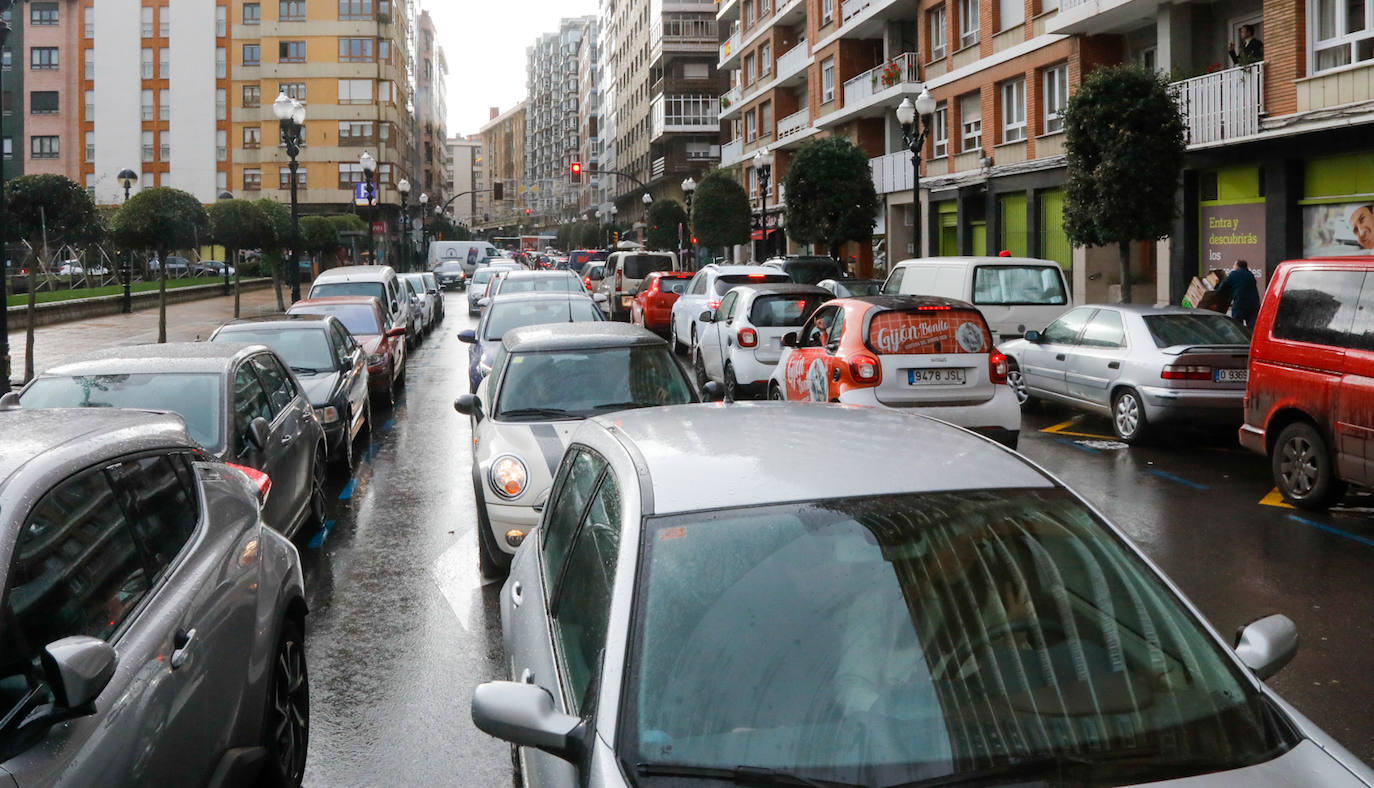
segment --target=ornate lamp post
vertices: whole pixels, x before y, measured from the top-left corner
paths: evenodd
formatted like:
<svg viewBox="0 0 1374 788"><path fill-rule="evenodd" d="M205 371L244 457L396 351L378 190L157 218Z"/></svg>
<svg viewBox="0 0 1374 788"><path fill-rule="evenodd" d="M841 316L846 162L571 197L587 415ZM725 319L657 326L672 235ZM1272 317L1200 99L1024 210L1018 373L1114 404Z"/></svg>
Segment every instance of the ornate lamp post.
<svg viewBox="0 0 1374 788"><path fill-rule="evenodd" d="M401 234L400 262L402 271L408 271L408 248L410 244L409 231L408 198L411 188L410 182L403 178L398 182L397 187L401 201L401 214L400 218Z"/></svg>
<svg viewBox="0 0 1374 788"><path fill-rule="evenodd" d="M289 159L291 212L293 231L287 276L292 302L300 300L300 275L298 257L299 236L298 195L298 157L304 131L305 105L281 92L273 104L273 112L279 122L281 139L285 147Z"/></svg>
<svg viewBox="0 0 1374 788"><path fill-rule="evenodd" d="M645 207L645 216L640 235L640 243L647 245L647 240L648 218L647 212L649 207L653 202L652 196L646 191L642 197L642 202Z"/></svg>
<svg viewBox="0 0 1374 788"><path fill-rule="evenodd" d="M131 250L125 250L125 256L124 263L121 267L121 275L123 291L122 298L121 312L129 315L132 311L131 281L132 277L132 254ZM116 177L123 188L125 203L129 199L131 188L138 180L138 175L132 170L127 168L120 171Z"/></svg>
<svg viewBox="0 0 1374 788"><path fill-rule="evenodd" d="M913 248L918 257L923 256L922 238L924 221L920 207L920 172L923 148L930 129L930 120L936 108L936 103L928 89L923 89L914 103L909 98L904 98L896 110L896 115L902 129L904 143L912 154L913 170L913 198L915 218L913 222ZM919 129L916 122L918 115L920 120Z"/></svg>
<svg viewBox="0 0 1374 788"><path fill-rule="evenodd" d="M226 259L224 262L224 276L223 293L226 297L231 293L230 270L230 265L231 261ZM233 199L232 193L226 190L218 195L218 200L229 200Z"/></svg>
<svg viewBox="0 0 1374 788"><path fill-rule="evenodd" d="M420 219L422 234L422 245L427 251L428 241L427 206L429 202L429 195L423 191L419 197L420 207ZM436 213L439 207L436 206Z"/></svg>
<svg viewBox="0 0 1374 788"><path fill-rule="evenodd" d="M681 186L685 196L687 218L688 249L694 270L696 255L694 234L692 228L692 208L694 193L697 185L694 179L690 176L682 182Z"/></svg>
<svg viewBox="0 0 1374 788"><path fill-rule="evenodd" d="M376 205L376 161L369 151L365 151L360 154L359 161L363 171L366 195L369 207ZM372 217L368 218L368 230L370 264L376 264L376 253Z"/></svg>
<svg viewBox="0 0 1374 788"><path fill-rule="evenodd" d="M760 189L761 207L760 227L761 231L761 253L764 260L768 259L770 240L767 224L767 200L769 184L774 157L772 153L765 149L759 149L753 158L753 165L756 171Z"/></svg>

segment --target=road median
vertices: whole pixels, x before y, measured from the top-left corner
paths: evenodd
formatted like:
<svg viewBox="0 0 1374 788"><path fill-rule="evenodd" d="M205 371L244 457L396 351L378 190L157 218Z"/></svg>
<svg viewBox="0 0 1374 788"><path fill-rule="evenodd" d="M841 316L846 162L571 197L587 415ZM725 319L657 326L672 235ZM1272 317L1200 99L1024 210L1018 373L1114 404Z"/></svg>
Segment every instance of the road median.
<svg viewBox="0 0 1374 788"><path fill-rule="evenodd" d="M122 311L123 294L115 294L35 304L35 327L78 321L101 316L118 314ZM167 304L175 304L223 296L224 288L222 283L174 288L169 287L167 291ZM7 307L8 322L11 333L26 330L28 313L26 305ZM132 293L132 306L135 311L158 307L158 290L154 290ZM239 287L241 292L248 292L271 287L272 279L264 277L241 280Z"/></svg>

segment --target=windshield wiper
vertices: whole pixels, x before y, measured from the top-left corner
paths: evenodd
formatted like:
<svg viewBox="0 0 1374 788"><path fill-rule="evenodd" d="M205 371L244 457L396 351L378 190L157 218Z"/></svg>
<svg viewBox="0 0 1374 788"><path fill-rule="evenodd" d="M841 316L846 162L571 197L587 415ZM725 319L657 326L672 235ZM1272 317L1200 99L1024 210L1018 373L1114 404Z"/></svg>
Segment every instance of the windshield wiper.
<svg viewBox="0 0 1374 788"><path fill-rule="evenodd" d="M563 417L572 415L567 410L555 408L544 408L532 407L501 411L497 415L502 418L509 417Z"/></svg>
<svg viewBox="0 0 1374 788"><path fill-rule="evenodd" d="M816 788L863 788L859 784L817 779L766 767L738 766L731 768L645 763L640 763L635 768L636 773L642 776L658 776L691 777L728 781L743 785L759 785L770 786L789 785L812 786Z"/></svg>
<svg viewBox="0 0 1374 788"><path fill-rule="evenodd" d="M630 401L629 402L607 403L597 405L592 409L597 411L608 410L624 410L640 408L657 407L658 403L646 403Z"/></svg>
<svg viewBox="0 0 1374 788"><path fill-rule="evenodd" d="M323 374L334 370L292 366L290 368L292 372L299 374Z"/></svg>

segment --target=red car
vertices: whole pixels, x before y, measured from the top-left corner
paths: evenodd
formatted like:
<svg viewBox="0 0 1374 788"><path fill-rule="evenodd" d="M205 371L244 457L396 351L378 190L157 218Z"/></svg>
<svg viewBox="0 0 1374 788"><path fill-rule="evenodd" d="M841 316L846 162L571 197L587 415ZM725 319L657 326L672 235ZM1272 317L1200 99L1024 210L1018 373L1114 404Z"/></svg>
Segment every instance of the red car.
<svg viewBox="0 0 1374 788"><path fill-rule="evenodd" d="M1270 457L1274 482L1287 502L1306 509L1322 509L1339 501L1349 484L1374 488L1374 257L1344 257L1284 262L1277 268L1263 301L1252 335L1247 389L1244 401L1245 422L1238 435L1243 446Z"/></svg>
<svg viewBox="0 0 1374 788"><path fill-rule="evenodd" d="M693 272L663 271L650 272L630 304L630 322L657 332L664 333L669 329L673 304L686 289L694 274Z"/></svg>
<svg viewBox="0 0 1374 788"><path fill-rule="evenodd" d="M405 347L406 325L389 325L379 300L372 296L333 296L300 300L290 307L287 314L333 314L352 334L367 354L370 389L374 397L380 396L389 405L394 405L396 392L405 386Z"/></svg>

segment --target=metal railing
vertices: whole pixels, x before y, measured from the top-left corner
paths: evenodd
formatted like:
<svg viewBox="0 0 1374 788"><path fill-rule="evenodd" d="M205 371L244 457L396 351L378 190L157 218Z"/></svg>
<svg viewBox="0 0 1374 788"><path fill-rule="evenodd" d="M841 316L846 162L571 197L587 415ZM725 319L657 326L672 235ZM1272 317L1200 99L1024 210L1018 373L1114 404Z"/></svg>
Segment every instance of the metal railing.
<svg viewBox="0 0 1374 788"><path fill-rule="evenodd" d="M843 22L847 23L852 18L868 8L872 4L872 0L846 0L843 4Z"/></svg>
<svg viewBox="0 0 1374 788"><path fill-rule="evenodd" d="M719 63L724 63L734 55L738 53L741 42L741 32L737 27L730 37L723 43L719 46Z"/></svg>
<svg viewBox="0 0 1374 788"><path fill-rule="evenodd" d="M875 189L878 194L884 194L901 191L910 190L914 182L912 155L909 151L903 150L870 159L870 165Z"/></svg>
<svg viewBox="0 0 1374 788"><path fill-rule="evenodd" d="M808 42L803 40L777 59L775 79L784 79L809 65L811 55Z"/></svg>
<svg viewBox="0 0 1374 788"><path fill-rule="evenodd" d="M652 136L656 138L669 131L693 131L708 132L719 129L719 98L715 96L697 95L675 96L664 96L660 95L653 100L651 107Z"/></svg>
<svg viewBox="0 0 1374 788"><path fill-rule="evenodd" d="M1250 65L1228 69L1173 83L1171 88L1179 104L1187 129L1187 141L1189 145L1217 142L1257 134L1260 130L1260 119L1264 112L1264 61Z"/></svg>
<svg viewBox="0 0 1374 788"><path fill-rule="evenodd" d="M802 131L810 126L810 115L809 108L805 108L800 111L779 120L777 124L776 136L779 141Z"/></svg>
<svg viewBox="0 0 1374 788"><path fill-rule="evenodd" d="M920 79L918 56L914 53L904 53L896 58L844 82L844 101L846 106L861 101L895 85L906 83L918 83Z"/></svg>

